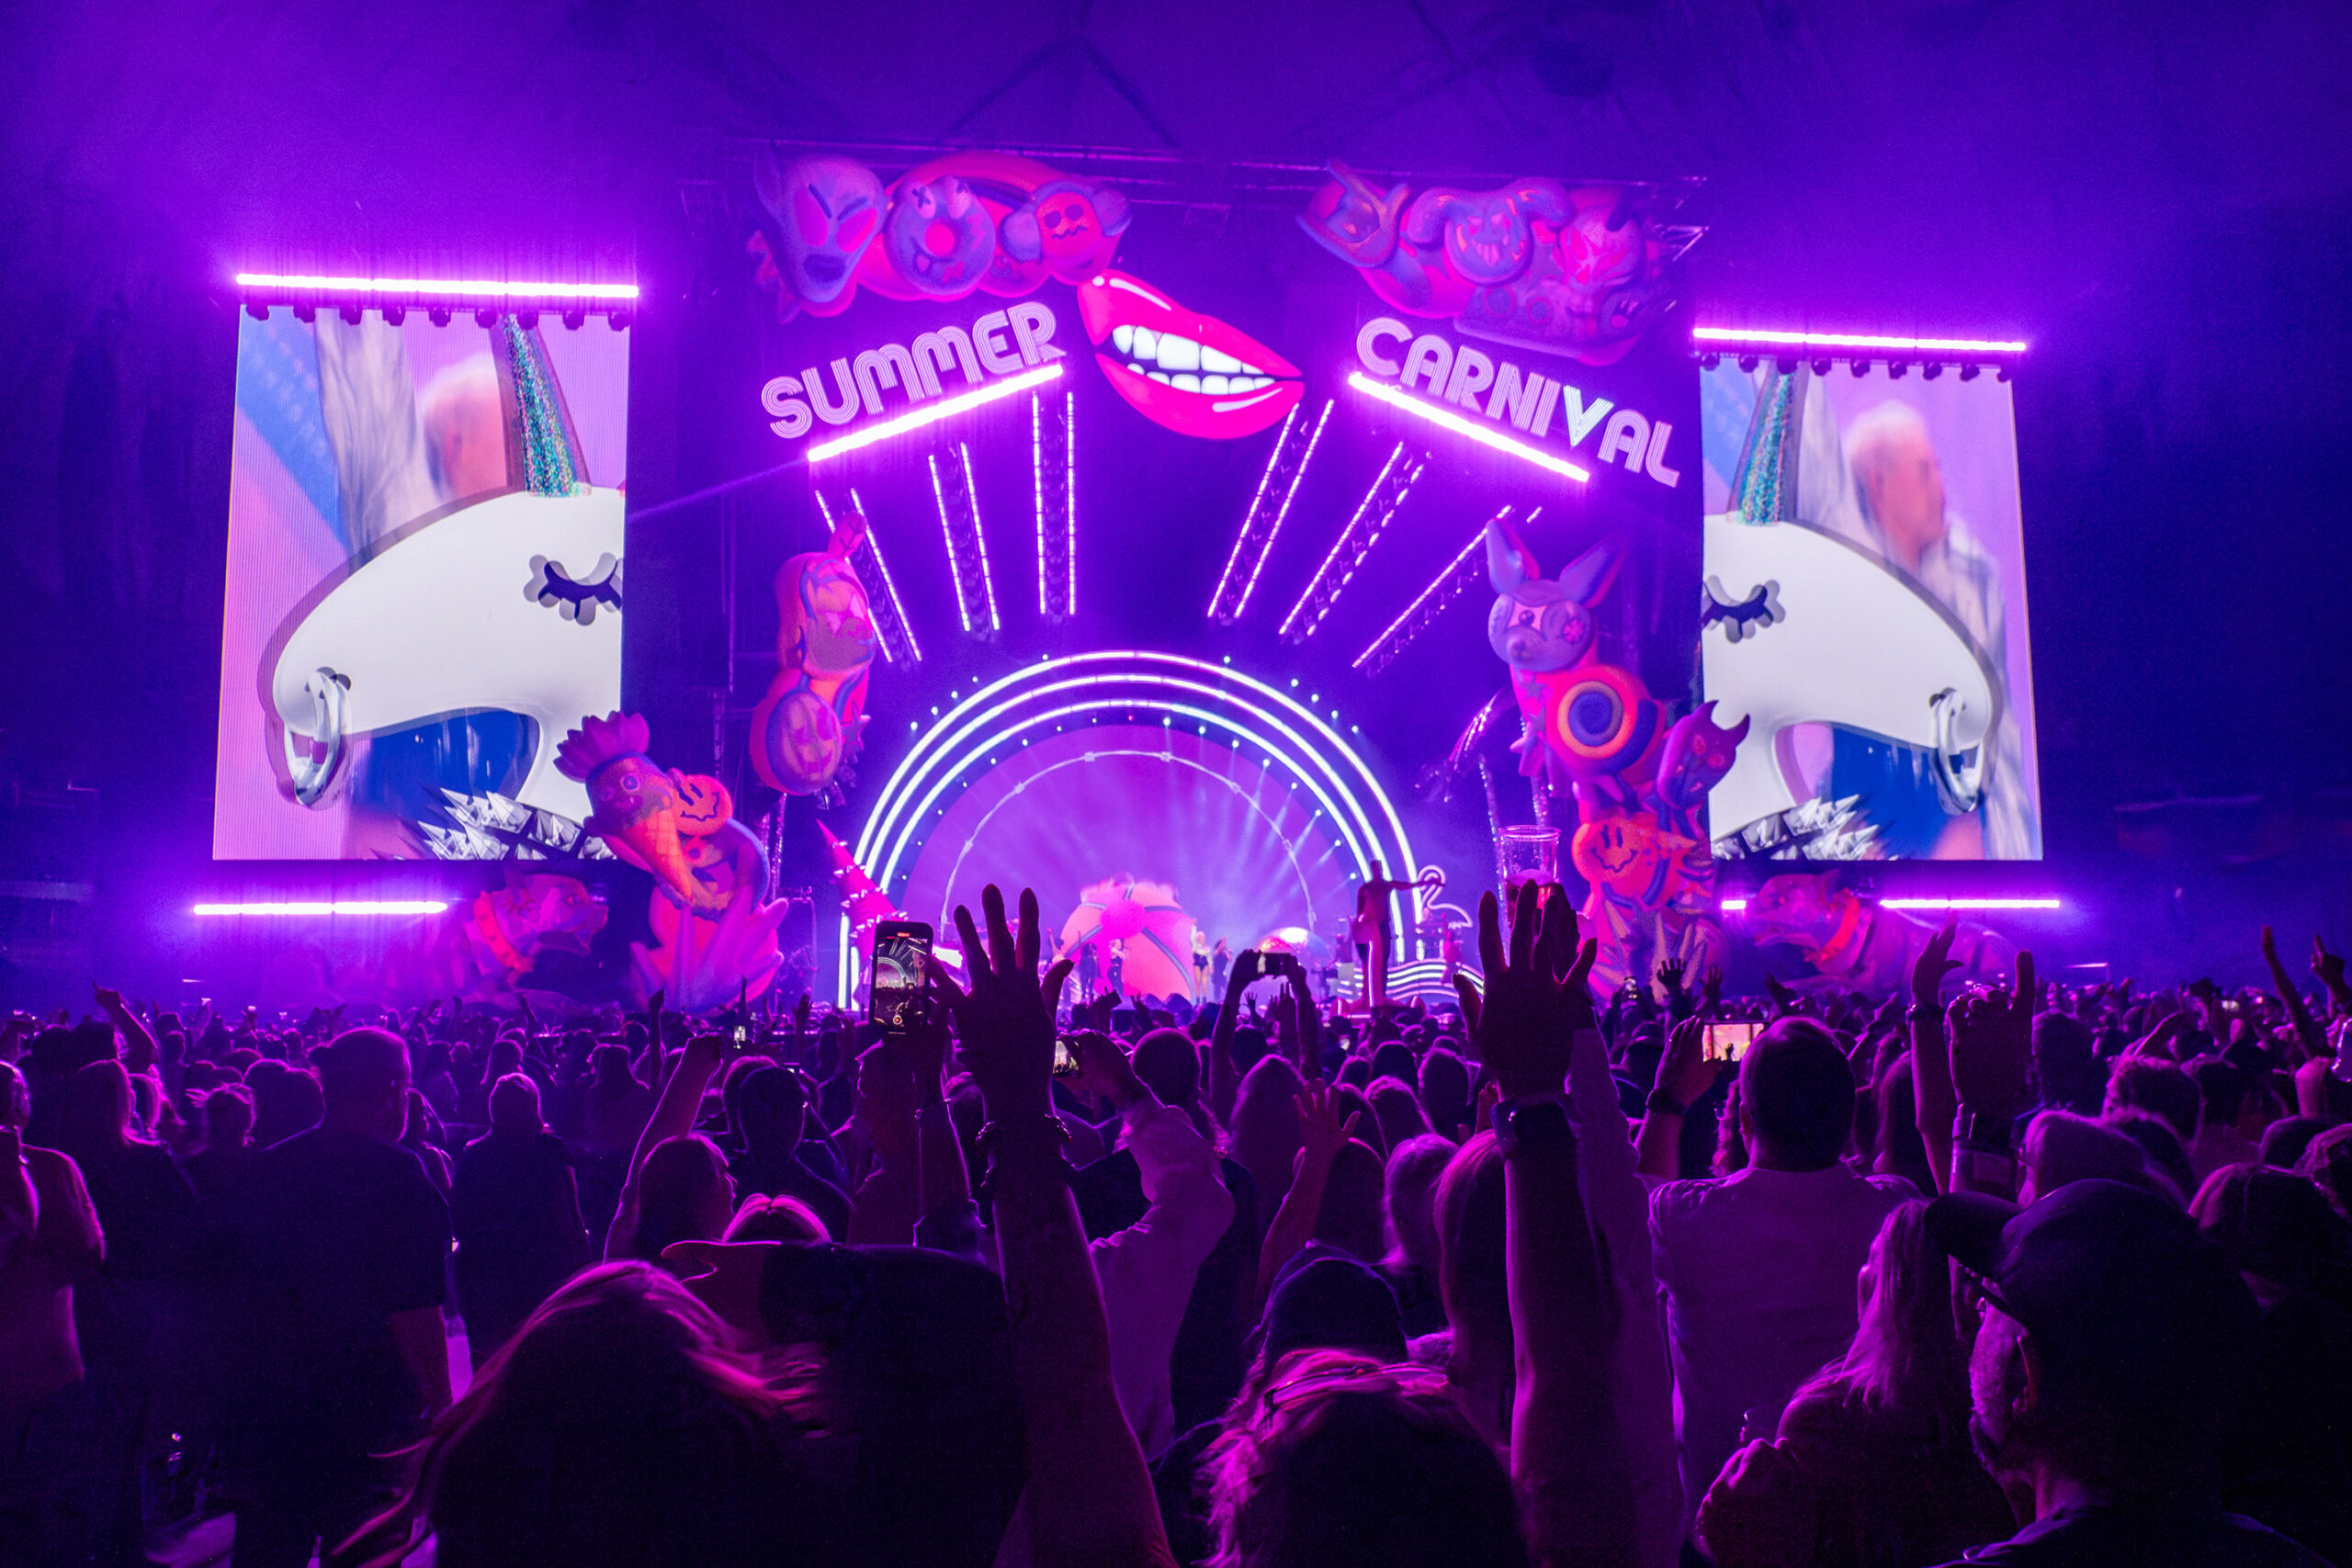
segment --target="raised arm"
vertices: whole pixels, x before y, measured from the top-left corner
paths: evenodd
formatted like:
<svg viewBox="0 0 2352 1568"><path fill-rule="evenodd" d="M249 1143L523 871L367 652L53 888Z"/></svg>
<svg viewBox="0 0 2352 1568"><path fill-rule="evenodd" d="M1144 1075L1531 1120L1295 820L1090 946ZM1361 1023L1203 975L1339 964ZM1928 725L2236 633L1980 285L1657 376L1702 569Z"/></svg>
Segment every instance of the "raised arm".
<svg viewBox="0 0 2352 1568"><path fill-rule="evenodd" d="M136 1074L148 1072L157 1061L158 1045L153 1032L128 1005L119 991L94 985L95 997L123 1040L123 1063L128 1071Z"/></svg>
<svg viewBox="0 0 2352 1568"><path fill-rule="evenodd" d="M2031 953L2018 953L2013 989L1964 998L1953 1005L1948 1022L1951 1069L1957 1098L1957 1112L1951 1132L1952 1149L1949 1171L1937 1172L1947 1190L1977 1192L2008 1200L2015 1195L2018 1175L2012 1134L2016 1117L2023 1105L2032 1024L2040 995Z"/></svg>
<svg viewBox="0 0 2352 1568"><path fill-rule="evenodd" d="M1022 893L1018 933L1007 924L1002 896L992 884L983 891L986 944L967 908L955 914L972 983L968 994L934 970L989 1116L989 1185L1007 1300L1015 1377L1022 1396L1031 1468L1023 1503L1032 1561L1043 1567L1172 1563L1140 1448L1117 1402L1100 1287L1069 1183L1062 1124L1054 1113L1050 1089L1056 1005L1070 964L1059 961L1039 980L1040 919L1034 892Z"/></svg>
<svg viewBox="0 0 2352 1568"><path fill-rule="evenodd" d="M1912 966L1910 1024L1916 1120L1936 1182L1942 1190L1951 1190L1951 1123L1956 1101L1946 1022L1939 998L1944 976L1961 966L1949 956L1957 931L1957 917L1949 917L1941 929L1926 942Z"/></svg>
<svg viewBox="0 0 2352 1568"><path fill-rule="evenodd" d="M1482 896L1478 936L1488 989L1482 999L1464 984L1463 998L1480 1048L1505 1096L1496 1116L1505 1163L1506 1268L1517 1377L1510 1461L1532 1557L1547 1567L1634 1568L1643 1562L1621 1421L1617 1348L1623 1314L1612 1275L1595 1237L1578 1179L1579 1138L1564 1092L1579 1032L1599 1035L1586 986L1595 945L1577 947L1574 915L1564 892L1555 891L1540 919L1537 889L1523 886L1507 953L1492 894Z"/></svg>
<svg viewBox="0 0 2352 1568"><path fill-rule="evenodd" d="M711 1032L691 1036L678 1055L632 1155L622 1195L605 1240L605 1256L609 1262L635 1234L639 1178L651 1151L666 1139L690 1133L703 1097L722 1059L722 1038Z"/></svg>
<svg viewBox="0 0 2352 1568"><path fill-rule="evenodd" d="M2307 1004L2278 954L2273 929L2267 925L2262 928L2260 944L2265 962L2272 978L2274 990L2288 1012L2298 1036L2311 1049L2324 1043L2324 1035L2313 1019Z"/></svg>
<svg viewBox="0 0 2352 1568"><path fill-rule="evenodd" d="M1238 1085L1231 1048L1239 1020L1240 1006L1248 988L1258 977L1260 955L1255 949L1246 949L1235 956L1224 1001L1219 1009L1212 1036L1209 1072L1209 1112L1220 1127L1229 1127Z"/></svg>
<svg viewBox="0 0 2352 1568"><path fill-rule="evenodd" d="M1662 1182L1679 1178L1681 1132L1691 1107L1713 1087L1722 1065L1704 1059L1704 1021L1688 1018L1673 1027L1657 1068L1635 1147L1636 1166L1640 1176Z"/></svg>
<svg viewBox="0 0 2352 1568"><path fill-rule="evenodd" d="M2338 1016L2352 1013L2352 983L2347 983L2345 958L2327 950L2322 938L2314 936L2312 944L2312 971L2319 977L2331 998L2334 1010Z"/></svg>
<svg viewBox="0 0 2352 1568"><path fill-rule="evenodd" d="M1330 1107L1330 1088L1318 1078L1310 1080L1295 1099L1300 1118L1302 1143L1295 1177L1266 1232L1261 1247L1254 1303L1261 1311L1283 1267L1314 1236L1331 1167L1340 1150L1351 1138L1363 1113L1351 1113L1343 1126Z"/></svg>

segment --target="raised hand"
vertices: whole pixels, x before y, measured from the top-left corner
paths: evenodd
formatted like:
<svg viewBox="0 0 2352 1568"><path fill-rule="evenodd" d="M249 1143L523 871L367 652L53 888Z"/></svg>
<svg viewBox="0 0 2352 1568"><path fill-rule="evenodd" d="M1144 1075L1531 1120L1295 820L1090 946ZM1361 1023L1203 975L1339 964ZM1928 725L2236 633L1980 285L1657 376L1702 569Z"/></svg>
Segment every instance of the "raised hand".
<svg viewBox="0 0 2352 1568"><path fill-rule="evenodd" d="M1079 1084L1096 1099L1123 1112L1129 1104L1151 1092L1134 1072L1128 1052L1110 1034L1091 1028L1070 1035L1069 1043L1079 1064Z"/></svg>
<svg viewBox="0 0 2352 1568"><path fill-rule="evenodd" d="M1705 971L1703 978L1703 988L1707 1008L1711 1013L1719 1009L1721 1004L1721 992L1724 976L1721 965L1710 965Z"/></svg>
<svg viewBox="0 0 2352 1568"><path fill-rule="evenodd" d="M1910 977L1913 1000L1918 1007L1928 1010L1939 1009L1942 982L1948 975L1963 965L1949 957L1957 935L1957 916L1948 916L1942 926L1924 943L1912 966Z"/></svg>
<svg viewBox="0 0 2352 1568"><path fill-rule="evenodd" d="M1465 975L1454 979L1480 1059L1492 1070L1506 1098L1559 1093L1565 1081L1574 1032L1597 1027L1587 983L1598 949L1594 942L1577 942L1577 918L1564 889L1555 886L1540 905L1538 888L1532 882L1521 886L1507 953L1500 930L1498 905L1491 893L1482 895L1479 910L1479 948L1487 987L1482 999Z"/></svg>
<svg viewBox="0 0 2352 1568"><path fill-rule="evenodd" d="M1655 968L1656 980L1669 999L1684 995L1683 981L1687 966L1678 959L1668 958L1660 962Z"/></svg>
<svg viewBox="0 0 2352 1568"><path fill-rule="evenodd" d="M1963 998L1953 1004L1950 1017L1952 1076L1961 1106L1969 1111L1998 1117L2012 1115L2021 1107L2038 992L2032 954L2019 952L2014 987Z"/></svg>
<svg viewBox="0 0 2352 1568"><path fill-rule="evenodd" d="M1768 972L1765 976L1766 987L1774 1005L1776 1016L1786 1016L1799 1011L1800 997L1788 984Z"/></svg>
<svg viewBox="0 0 2352 1568"><path fill-rule="evenodd" d="M1352 1112L1342 1124L1331 1107L1331 1086L1318 1080L1309 1082L1294 1099L1300 1118L1303 1170L1327 1171L1338 1152L1353 1135L1362 1119L1362 1111Z"/></svg>
<svg viewBox="0 0 2352 1568"><path fill-rule="evenodd" d="M1020 896L1018 929L1008 924L1001 893L992 883L983 889L982 900L987 936L985 944L967 908L958 906L955 918L971 982L966 990L934 966L931 972L942 999L953 1016L965 1061L981 1090L990 1117L1052 1113L1050 1081L1057 1006L1071 961L1060 959L1040 978L1038 971L1041 924L1035 895L1025 888Z"/></svg>
<svg viewBox="0 0 2352 1568"><path fill-rule="evenodd" d="M2329 953L2322 937L2313 936L2311 969L2332 994L2340 998L2346 993L2346 961L2343 955Z"/></svg>
<svg viewBox="0 0 2352 1568"><path fill-rule="evenodd" d="M1704 1058L1704 1022L1694 1018L1677 1024L1669 1033L1667 1047L1658 1063L1653 1087L1663 1091L1676 1105L1689 1107L1712 1089L1724 1065Z"/></svg>

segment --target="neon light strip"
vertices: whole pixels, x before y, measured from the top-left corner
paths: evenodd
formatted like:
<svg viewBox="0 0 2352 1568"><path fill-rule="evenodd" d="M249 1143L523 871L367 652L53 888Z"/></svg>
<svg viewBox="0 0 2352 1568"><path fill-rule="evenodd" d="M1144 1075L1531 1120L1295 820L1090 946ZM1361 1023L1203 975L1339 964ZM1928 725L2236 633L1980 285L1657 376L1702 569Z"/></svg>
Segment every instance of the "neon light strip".
<svg viewBox="0 0 2352 1568"><path fill-rule="evenodd" d="M1309 439L1308 444L1295 470L1291 481L1252 567L1251 574L1234 613L1234 619L1238 620L1246 610L1301 482L1306 471L1336 400L1328 399Z"/></svg>
<svg viewBox="0 0 2352 1568"><path fill-rule="evenodd" d="M1349 373L1349 384L1360 391L1499 452L1514 456L1535 466L1579 483L1590 479L1589 470L1450 411L1416 398L1391 385L1372 379L1359 371Z"/></svg>
<svg viewBox="0 0 2352 1568"><path fill-rule="evenodd" d="M1076 474L1075 395L1074 390L1066 393L1064 438L1065 471L1067 595L1064 614L1074 617L1078 609L1076 558L1077 514L1075 488Z"/></svg>
<svg viewBox="0 0 2352 1568"><path fill-rule="evenodd" d="M1396 634L1428 600L1446 587L1469 558L1484 544L1485 531L1482 527L1440 573L1352 662L1351 668L1361 669L1389 638ZM1507 520L1510 509L1506 507L1502 514Z"/></svg>
<svg viewBox="0 0 2352 1568"><path fill-rule="evenodd" d="M1044 490L1044 457L1042 445L1042 399L1033 396L1031 400L1033 471L1037 554L1037 605L1041 615L1049 614L1046 580L1046 499Z"/></svg>
<svg viewBox="0 0 2352 1568"><path fill-rule="evenodd" d="M2055 897L1887 897L1877 901L1882 908L1902 910L2053 910L2063 908L2062 900ZM1726 897L1719 901L1719 909L1728 912L1743 911L1750 901L1745 897Z"/></svg>
<svg viewBox="0 0 2352 1568"><path fill-rule="evenodd" d="M197 903L192 909L196 916L341 917L412 916L445 912L450 906L447 901L430 900L262 902L243 903Z"/></svg>
<svg viewBox="0 0 2352 1568"><path fill-rule="evenodd" d="M1126 710L1146 705L1189 722L1210 725L1269 754L1276 769L1303 782L1354 856L1359 874L1368 875L1372 860L1384 859L1360 803L1336 776L1331 782L1349 808L1345 811L1309 766L1236 719L1190 704L1111 695L1098 695L1038 713L987 732L985 740L969 748L962 762L942 773L916 803L911 813L897 828L878 867L868 867L878 885L887 886L898 874L899 861L912 851L924 821L947 789L975 765L984 764L988 753L1019 743L1023 732L1094 713ZM1272 716L1254 712L1250 716L1280 732L1311 760L1314 755ZM1064 689L1084 688L1099 692L1099 682L1069 682Z"/></svg>
<svg viewBox="0 0 2352 1568"><path fill-rule="evenodd" d="M565 283L548 281L522 282L480 279L447 280L330 276L237 273L232 280L241 288L250 288L413 296L430 295L455 298L636 299L640 296L638 285L622 283Z"/></svg>
<svg viewBox="0 0 2352 1568"><path fill-rule="evenodd" d="M1343 548L1349 545L1367 513L1385 490L1392 471L1404 456L1403 443L1397 443L1373 484L1369 487L1347 524L1337 536L1299 598L1278 628L1279 635L1287 636L1293 626L1315 598L1321 584Z"/></svg>
<svg viewBox="0 0 2352 1568"><path fill-rule="evenodd" d="M989 628L992 634L1001 628L1001 625L985 540L985 535L977 502L977 488L973 478L968 444L959 443L958 449L966 487L965 496L978 551L987 607Z"/></svg>
<svg viewBox="0 0 2352 1568"><path fill-rule="evenodd" d="M937 510L942 524L944 543L948 556L951 575L962 629L968 635L973 627L957 557L953 528L944 497L935 455L927 455L926 459Z"/></svg>
<svg viewBox="0 0 2352 1568"><path fill-rule="evenodd" d="M1701 326L1693 329L1693 340L1713 343L1852 348L1954 354L2023 354L2030 345L2024 342L1901 337L1869 334L1809 333L1781 330L1748 330Z"/></svg>
<svg viewBox="0 0 2352 1568"><path fill-rule="evenodd" d="M899 630L906 641L910 662L920 662L922 657L919 645L874 531L872 516L866 510L859 493L853 486L850 491L852 506L865 522L865 543L873 558ZM826 513L830 530L831 517L829 510ZM820 506L823 509L822 496L819 494Z"/></svg>
<svg viewBox="0 0 2352 1568"><path fill-rule="evenodd" d="M881 442L1038 386L1062 375L1062 362L1055 361L935 402L918 406L902 414L810 447L807 458L812 464Z"/></svg>
<svg viewBox="0 0 2352 1568"><path fill-rule="evenodd" d="M1284 417L1212 597L1208 614L1214 617L1216 604L1221 602L1239 559L1240 552L1250 537L1251 522L1255 517L1274 472L1280 464L1282 452L1299 410L1295 406Z"/></svg>

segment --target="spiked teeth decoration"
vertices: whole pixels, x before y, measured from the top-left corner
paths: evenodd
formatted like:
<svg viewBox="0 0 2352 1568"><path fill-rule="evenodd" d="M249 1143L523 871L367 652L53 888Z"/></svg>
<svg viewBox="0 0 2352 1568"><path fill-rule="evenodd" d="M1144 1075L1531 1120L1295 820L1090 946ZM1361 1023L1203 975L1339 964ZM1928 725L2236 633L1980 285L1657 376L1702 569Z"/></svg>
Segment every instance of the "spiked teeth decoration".
<svg viewBox="0 0 2352 1568"><path fill-rule="evenodd" d="M1099 366L1113 387L1143 415L1179 434L1205 438L1235 438L1253 434L1279 421L1302 399L1301 371L1273 351L1216 318L1183 310L1164 293L1127 275L1105 271L1077 288L1079 307Z"/></svg>

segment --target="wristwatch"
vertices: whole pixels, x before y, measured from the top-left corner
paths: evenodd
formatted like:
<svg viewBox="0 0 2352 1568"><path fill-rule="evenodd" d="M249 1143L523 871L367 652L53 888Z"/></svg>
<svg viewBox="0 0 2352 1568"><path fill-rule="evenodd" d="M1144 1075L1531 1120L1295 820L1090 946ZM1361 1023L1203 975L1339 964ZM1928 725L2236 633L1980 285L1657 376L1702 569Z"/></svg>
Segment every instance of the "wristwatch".
<svg viewBox="0 0 2352 1568"><path fill-rule="evenodd" d="M1645 1111L1649 1113L1660 1113L1679 1118L1687 1118L1690 1106L1676 1101L1663 1087L1654 1087L1645 1100Z"/></svg>
<svg viewBox="0 0 2352 1568"><path fill-rule="evenodd" d="M1575 1139L1564 1096L1555 1094L1521 1098L1497 1105L1494 1121L1498 1147L1506 1157L1522 1148L1538 1152L1561 1153L1574 1150Z"/></svg>

